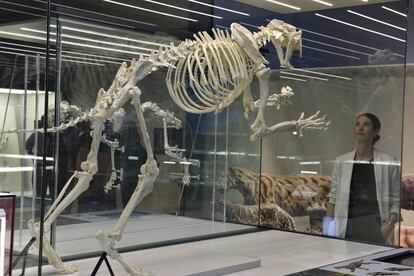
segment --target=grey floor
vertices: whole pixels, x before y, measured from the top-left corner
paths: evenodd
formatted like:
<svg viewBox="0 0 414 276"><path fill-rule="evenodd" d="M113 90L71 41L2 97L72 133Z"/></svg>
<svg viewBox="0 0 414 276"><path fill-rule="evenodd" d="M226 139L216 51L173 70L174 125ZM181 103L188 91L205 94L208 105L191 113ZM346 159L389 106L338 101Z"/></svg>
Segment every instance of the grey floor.
<svg viewBox="0 0 414 276"><path fill-rule="evenodd" d="M117 245L118 248L146 245L153 243L189 238L199 236L222 234L227 232L247 230L255 227L228 223L216 222L208 220L185 217L166 214L149 214L142 215L132 216L129 220L121 241ZM82 214L69 216L67 217L89 222L85 223L73 224L58 226L56 233L56 248L60 257L69 257L75 255L82 255L101 251L98 243L95 237L97 231L101 230L108 234L113 228L117 221L117 216L107 215L101 212L97 214ZM19 252L31 238L30 234L28 230L23 230L21 243L18 242L19 237L17 232L15 236L17 240L15 243L14 250ZM31 254L37 255L38 249L33 246L30 251Z"/></svg>
<svg viewBox="0 0 414 276"><path fill-rule="evenodd" d="M140 266L155 271L155 275L222 275L223 273L208 274L207 271L226 271L225 269L234 264L251 263L255 261L260 261L260 267L249 269L228 274L229 275L251 276L256 275L284 275L334 263L375 253L390 250L390 248L364 244L300 234L272 230L267 231L189 243L132 252L122 254L127 261L136 267ZM98 258L91 258L70 262L78 266L78 272L72 275L90 275L96 263ZM119 264L110 260L116 276L127 275ZM50 266L44 266L42 275L57 275ZM27 271L26 275L36 275L37 271L33 268ZM107 269L103 268L98 275L109 275Z"/></svg>

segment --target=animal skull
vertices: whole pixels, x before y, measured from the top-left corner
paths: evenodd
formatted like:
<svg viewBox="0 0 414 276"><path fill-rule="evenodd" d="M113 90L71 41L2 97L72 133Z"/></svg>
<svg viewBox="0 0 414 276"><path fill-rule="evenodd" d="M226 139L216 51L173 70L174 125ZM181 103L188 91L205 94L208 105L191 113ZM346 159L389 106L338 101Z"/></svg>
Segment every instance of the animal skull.
<svg viewBox="0 0 414 276"><path fill-rule="evenodd" d="M300 52L300 56L302 56L302 43L301 41L302 31L298 31L295 26L286 23L280 20L274 19L265 27L260 27L260 31L255 34L256 42L264 46L267 42L271 41L275 48L277 52L280 64L285 67L292 67L289 61L294 51L297 50ZM283 48L286 48L285 52L284 53Z"/></svg>

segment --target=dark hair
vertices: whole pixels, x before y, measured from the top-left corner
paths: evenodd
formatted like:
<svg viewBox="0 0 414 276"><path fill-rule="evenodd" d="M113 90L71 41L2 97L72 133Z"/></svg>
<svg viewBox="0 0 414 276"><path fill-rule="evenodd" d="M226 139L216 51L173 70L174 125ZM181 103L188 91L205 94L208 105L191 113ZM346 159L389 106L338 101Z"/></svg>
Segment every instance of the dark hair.
<svg viewBox="0 0 414 276"><path fill-rule="evenodd" d="M372 123L373 127L373 129L379 131L381 128L381 123L378 117L375 115L371 113L362 113L357 116L357 119L361 117L362 116L369 118ZM373 142L374 145L380 138L380 135L378 134L374 137Z"/></svg>

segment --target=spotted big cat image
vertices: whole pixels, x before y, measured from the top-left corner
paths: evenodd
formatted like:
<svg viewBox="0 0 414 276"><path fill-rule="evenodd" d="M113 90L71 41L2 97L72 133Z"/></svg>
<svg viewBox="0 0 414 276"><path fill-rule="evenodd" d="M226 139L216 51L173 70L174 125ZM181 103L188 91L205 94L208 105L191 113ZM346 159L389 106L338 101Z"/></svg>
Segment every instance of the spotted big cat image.
<svg viewBox="0 0 414 276"><path fill-rule="evenodd" d="M294 217L309 216L310 222L310 227L305 231L315 233L321 233L322 229L322 217L326 210L328 201L326 196L329 192L331 184L331 180L330 176L313 175L311 176L277 176L266 173L259 174L244 168L234 167L230 167L228 171L227 184L226 188L222 185L219 190L221 192L234 190L240 192L242 200L236 203L230 201L222 202L220 205L227 204L226 213L227 219L235 223L250 224L256 224L260 221L258 215L260 207L260 220L262 226L288 230L295 230L295 226Z"/></svg>

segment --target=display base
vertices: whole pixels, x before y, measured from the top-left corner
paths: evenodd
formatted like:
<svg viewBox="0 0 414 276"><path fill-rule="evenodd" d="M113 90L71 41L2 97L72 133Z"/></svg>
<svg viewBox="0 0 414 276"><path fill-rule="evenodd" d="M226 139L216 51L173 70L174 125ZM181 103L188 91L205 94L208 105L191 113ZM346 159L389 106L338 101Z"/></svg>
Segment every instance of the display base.
<svg viewBox="0 0 414 276"><path fill-rule="evenodd" d="M179 252L175 246L170 247L165 247L126 253L121 253L124 260L133 266L140 267L153 271L158 276L182 275L205 276L222 275L232 273L236 273L250 269L261 267L261 260L242 256L231 256L226 254L222 254L199 248L193 248ZM78 271L71 275L90 275L101 276L115 275L119 276L128 275L119 263L110 259L110 271L102 264L105 260L104 254L99 258L83 259L67 263L77 265ZM56 276L56 271L49 265L42 267L42 276ZM37 267L27 268L26 276L33 276L37 275ZM91 272L95 265L95 271ZM100 264L96 265L99 260Z"/></svg>
<svg viewBox="0 0 414 276"><path fill-rule="evenodd" d="M218 275L217 270L229 269L239 271L225 274L230 276L285 275L331 264L389 250L391 248L366 244L288 232L271 230L220 238L155 248L131 252L121 252L122 258L136 268L142 268L154 271L157 276L170 275L195 275L203 273L211 273L203 275ZM97 263L102 252L101 250L96 257L66 262L78 266L78 271L70 276L90 275ZM128 276L121 265L108 257L115 276ZM42 276L49 275L57 276L56 271L49 264L42 267ZM26 268L26 276L37 276L37 267ZM108 276L109 272L104 264L96 274ZM246 264L250 266L258 265L260 259L260 267L247 269ZM17 275L21 270L15 270L12 275Z"/></svg>
<svg viewBox="0 0 414 276"><path fill-rule="evenodd" d="M108 269L111 276L114 276L114 274L110 264L107 258L107 253L105 252L103 252L98 262L91 275L91 276L95 276L97 273L99 269L102 264L103 261L105 261L105 263Z"/></svg>

